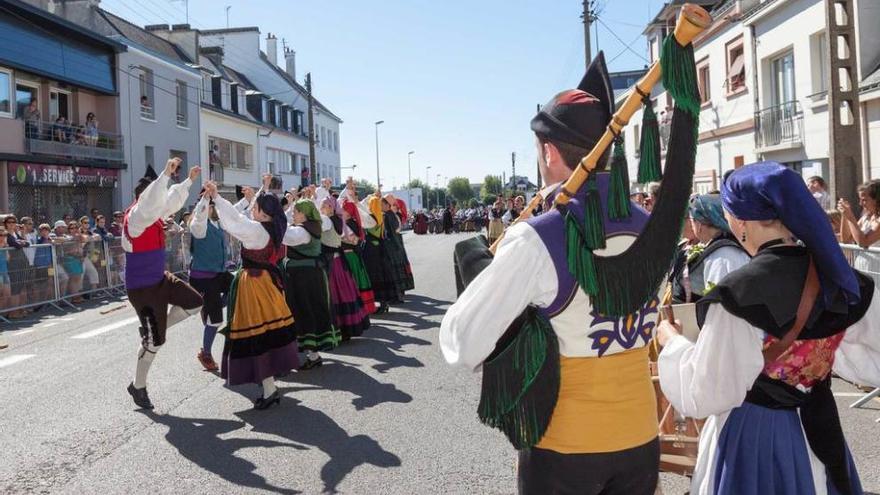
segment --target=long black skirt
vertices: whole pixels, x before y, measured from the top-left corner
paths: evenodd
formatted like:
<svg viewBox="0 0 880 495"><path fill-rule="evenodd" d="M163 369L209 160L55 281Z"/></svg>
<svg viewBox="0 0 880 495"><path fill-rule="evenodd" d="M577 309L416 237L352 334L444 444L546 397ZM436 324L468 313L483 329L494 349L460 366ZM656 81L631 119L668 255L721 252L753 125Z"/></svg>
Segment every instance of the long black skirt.
<svg viewBox="0 0 880 495"><path fill-rule="evenodd" d="M364 246L363 257L364 263L370 278L375 300L381 303L385 303L401 299L404 294L396 282L396 278L392 266L391 261L386 253L385 242L368 238Z"/></svg>
<svg viewBox="0 0 880 495"><path fill-rule="evenodd" d="M300 351L326 351L335 348L340 343L340 335L338 329L334 326L330 306L330 300L327 277L325 271L316 263L311 264L307 261L295 260L288 260L284 262L285 274L285 299L294 317L294 326L297 336Z"/></svg>

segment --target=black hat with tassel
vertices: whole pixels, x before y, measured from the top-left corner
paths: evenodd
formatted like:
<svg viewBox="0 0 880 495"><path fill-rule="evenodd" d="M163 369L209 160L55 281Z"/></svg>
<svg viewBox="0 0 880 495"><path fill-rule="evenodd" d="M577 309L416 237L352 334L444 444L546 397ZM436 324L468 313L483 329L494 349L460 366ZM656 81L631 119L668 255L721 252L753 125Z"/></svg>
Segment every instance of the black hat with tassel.
<svg viewBox="0 0 880 495"><path fill-rule="evenodd" d="M147 165L144 176L139 179L135 187L134 192L135 198L138 198L149 185L159 177L151 165Z"/></svg>

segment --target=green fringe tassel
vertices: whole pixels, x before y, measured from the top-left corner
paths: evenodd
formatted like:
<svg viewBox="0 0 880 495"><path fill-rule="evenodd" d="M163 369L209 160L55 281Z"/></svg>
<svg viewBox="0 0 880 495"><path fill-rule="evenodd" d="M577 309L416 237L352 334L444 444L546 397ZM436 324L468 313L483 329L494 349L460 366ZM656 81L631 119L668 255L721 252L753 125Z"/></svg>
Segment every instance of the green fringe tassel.
<svg viewBox="0 0 880 495"><path fill-rule="evenodd" d="M679 45L673 34L669 34L664 41L660 56L661 69L663 86L671 95L675 101L675 106L686 111L694 116L698 116L700 111L700 100L692 43L684 47Z"/></svg>
<svg viewBox="0 0 880 495"><path fill-rule="evenodd" d="M644 104L640 143L640 153L637 182L643 184L660 181L662 175L660 163L660 143L658 123L657 118L650 99L645 98Z"/></svg>
<svg viewBox="0 0 880 495"><path fill-rule="evenodd" d="M513 325L519 325L517 336L497 355L484 363L480 403L478 407L478 416L484 424L501 430L516 449L529 448L538 443L546 430L558 395L559 375L558 343L551 325L533 309L528 309Z"/></svg>
<svg viewBox="0 0 880 495"><path fill-rule="evenodd" d="M586 242L578 220L574 214L569 211L566 215L566 248L568 269L577 281L580 287L589 295L593 296L597 294L598 286L598 279L592 251L586 246Z"/></svg>
<svg viewBox="0 0 880 495"><path fill-rule="evenodd" d="M600 195L595 177L595 175L591 175L587 183L587 189L586 198L584 206L584 237L585 247L590 250L604 249L606 247L605 240L604 221Z"/></svg>
<svg viewBox="0 0 880 495"><path fill-rule="evenodd" d="M629 197L630 187L627 162L623 146L623 139L619 137L614 139L611 167L611 178L608 195L608 215L611 220L624 220L630 218L631 214Z"/></svg>

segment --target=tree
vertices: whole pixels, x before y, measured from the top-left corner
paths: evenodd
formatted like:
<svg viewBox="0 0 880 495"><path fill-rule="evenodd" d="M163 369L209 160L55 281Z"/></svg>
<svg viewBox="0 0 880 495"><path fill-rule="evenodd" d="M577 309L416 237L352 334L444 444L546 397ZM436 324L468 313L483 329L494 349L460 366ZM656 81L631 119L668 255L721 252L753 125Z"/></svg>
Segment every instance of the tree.
<svg viewBox="0 0 880 495"><path fill-rule="evenodd" d="M358 193L361 198L373 193L376 191L376 187L372 183L365 179L355 179L355 186Z"/></svg>
<svg viewBox="0 0 880 495"><path fill-rule="evenodd" d="M502 194L503 190L503 185L501 179L497 176L491 175L487 175L484 179L483 183L481 187L480 196L485 204L490 204L494 203L495 199L498 194Z"/></svg>
<svg viewBox="0 0 880 495"><path fill-rule="evenodd" d="M464 177L455 177L449 180L447 188L448 194L454 198L456 202L462 205L467 203L465 202L474 197L474 192L468 179Z"/></svg>

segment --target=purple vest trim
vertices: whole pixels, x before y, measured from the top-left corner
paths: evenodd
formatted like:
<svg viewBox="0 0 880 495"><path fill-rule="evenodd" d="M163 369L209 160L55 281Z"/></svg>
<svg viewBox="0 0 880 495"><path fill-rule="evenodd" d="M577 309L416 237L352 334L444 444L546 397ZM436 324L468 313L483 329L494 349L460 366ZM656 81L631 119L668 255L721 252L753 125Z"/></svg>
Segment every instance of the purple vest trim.
<svg viewBox="0 0 880 495"><path fill-rule="evenodd" d="M567 264L565 232L565 218L556 208L541 215L525 220L529 225L535 229L549 253L555 269L558 281L557 296L547 308L538 308L542 315L549 319L561 313L568 305L579 288L576 281L569 271ZM632 217L623 221L612 221L607 215L607 195L611 174L605 172L597 174L597 180L604 220L606 239L621 235L639 236L650 216L645 210L635 204L631 205ZM583 206L586 194L586 188L582 188L568 204L568 210L573 212L579 220L583 219Z"/></svg>
<svg viewBox="0 0 880 495"><path fill-rule="evenodd" d="M127 290L139 289L153 286L159 283L164 276L166 253L164 248L156 250L132 253L126 252L125 281Z"/></svg>

